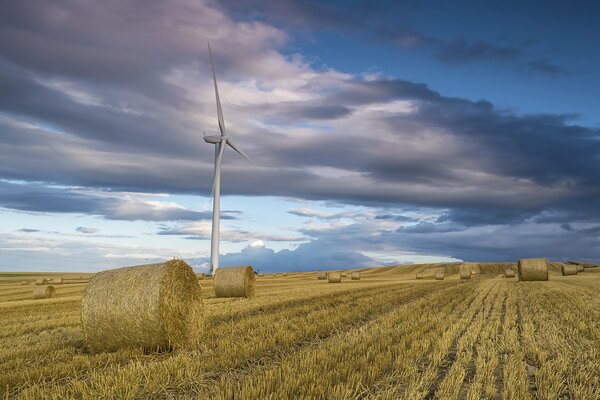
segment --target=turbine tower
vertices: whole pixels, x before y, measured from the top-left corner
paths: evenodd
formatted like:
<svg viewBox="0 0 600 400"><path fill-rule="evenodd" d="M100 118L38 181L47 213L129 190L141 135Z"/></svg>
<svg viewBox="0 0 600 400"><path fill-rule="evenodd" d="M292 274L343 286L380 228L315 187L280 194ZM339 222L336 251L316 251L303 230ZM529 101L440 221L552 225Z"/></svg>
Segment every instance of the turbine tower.
<svg viewBox="0 0 600 400"><path fill-rule="evenodd" d="M212 190L213 204L212 231L211 236L211 275L214 275L219 266L219 252L220 230L220 197L221 163L225 147L228 145L248 161L253 162L247 155L236 146L226 134L223 114L218 90L216 77L210 42L208 42L209 55L211 64L216 100L218 122L220 135L204 136L205 143L215 144L215 154L214 177Z"/></svg>

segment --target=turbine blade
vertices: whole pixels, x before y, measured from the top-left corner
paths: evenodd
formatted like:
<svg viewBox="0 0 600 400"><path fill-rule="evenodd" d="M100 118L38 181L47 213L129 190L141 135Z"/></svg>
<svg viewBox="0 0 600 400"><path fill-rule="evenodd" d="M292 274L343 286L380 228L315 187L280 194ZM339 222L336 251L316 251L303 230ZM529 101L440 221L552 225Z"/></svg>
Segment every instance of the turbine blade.
<svg viewBox="0 0 600 400"><path fill-rule="evenodd" d="M227 139L227 144L234 150L248 161L253 164L254 164L254 161L236 146L231 140L232 139Z"/></svg>
<svg viewBox="0 0 600 400"><path fill-rule="evenodd" d="M211 42L207 41L208 45L210 59L214 84L216 100L218 119L219 126L220 130L222 136L225 135L225 127L223 114L218 90L215 70L210 43Z"/></svg>
<svg viewBox="0 0 600 400"><path fill-rule="evenodd" d="M227 141L222 141L220 144L220 149L215 165L215 177L216 175L216 171L220 171L221 166L221 162L223 155L225 147L225 142ZM211 198L214 198L215 187L216 181L217 180L213 179L213 184L211 192Z"/></svg>

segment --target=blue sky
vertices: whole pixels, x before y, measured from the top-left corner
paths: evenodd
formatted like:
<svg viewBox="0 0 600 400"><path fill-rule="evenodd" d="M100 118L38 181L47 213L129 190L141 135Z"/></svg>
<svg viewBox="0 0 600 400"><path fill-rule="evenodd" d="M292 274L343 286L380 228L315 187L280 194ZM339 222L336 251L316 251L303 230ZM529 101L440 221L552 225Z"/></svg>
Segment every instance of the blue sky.
<svg viewBox="0 0 600 400"><path fill-rule="evenodd" d="M597 94L600 87L600 59L595 38L600 37L600 8L593 2L446 2L424 1L377 2L249 1L171 1L157 3L126 1L111 4L38 1L11 3L0 16L0 271L94 271L182 256L200 272L208 268L213 149L202 140L202 132L217 133L217 123L206 41L212 42L226 123L231 137L258 162L251 166L233 152L226 152L223 164L222 265L251 264L261 271L309 270L435 261L511 261L521 257L545 256L555 259L600 260L600 151Z"/></svg>

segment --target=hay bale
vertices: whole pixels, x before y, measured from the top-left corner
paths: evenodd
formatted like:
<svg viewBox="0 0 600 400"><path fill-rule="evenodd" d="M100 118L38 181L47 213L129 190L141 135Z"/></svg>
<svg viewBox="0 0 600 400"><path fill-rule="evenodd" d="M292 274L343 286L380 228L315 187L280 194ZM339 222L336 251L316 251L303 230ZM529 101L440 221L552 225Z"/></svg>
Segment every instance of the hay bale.
<svg viewBox="0 0 600 400"><path fill-rule="evenodd" d="M35 281L35 285L46 285L50 282L47 281L49 280L44 278L42 279L38 279Z"/></svg>
<svg viewBox="0 0 600 400"><path fill-rule="evenodd" d="M30 282L26 280L22 281L21 280L21 285L28 285Z"/></svg>
<svg viewBox="0 0 600 400"><path fill-rule="evenodd" d="M235 266L233 267L226 267L217 269L214 279L214 288L216 297L246 297L248 298L254 296L255 290L255 275L252 266Z"/></svg>
<svg viewBox="0 0 600 400"><path fill-rule="evenodd" d="M327 279L327 274L328 276L327 272L323 271L321 271L320 273L319 271L318 278L319 280L323 280Z"/></svg>
<svg viewBox="0 0 600 400"><path fill-rule="evenodd" d="M424 273L422 272L417 272L416 275L416 279L423 279L424 277Z"/></svg>
<svg viewBox="0 0 600 400"><path fill-rule="evenodd" d="M351 280L360 280L361 277L361 273L359 272L352 272L351 275Z"/></svg>
<svg viewBox="0 0 600 400"><path fill-rule="evenodd" d="M32 298L35 299L46 299L55 297L56 292L54 287L50 285L39 285L34 287Z"/></svg>
<svg viewBox="0 0 600 400"><path fill-rule="evenodd" d="M580 273L585 271L585 267L582 265L579 264L575 265L575 266L577 270L577 273Z"/></svg>
<svg viewBox="0 0 600 400"><path fill-rule="evenodd" d="M62 277L58 277L60 278L53 278L50 282L50 283L55 284L63 284L64 282L64 278Z"/></svg>
<svg viewBox="0 0 600 400"><path fill-rule="evenodd" d="M577 275L577 265L563 264L561 266L561 272L563 276Z"/></svg>
<svg viewBox="0 0 600 400"><path fill-rule="evenodd" d="M328 282L331 283L340 283L342 279L341 274L340 272L329 272L328 275Z"/></svg>
<svg viewBox="0 0 600 400"><path fill-rule="evenodd" d="M190 266L182 260L171 260L165 263L127 267L104 271L97 274L90 280L84 293L81 310L81 316L84 335L88 347L94 352L111 351L128 347L140 347L152 350L162 350L185 347L198 341L202 325L202 304L201 289L196 276Z"/></svg>
<svg viewBox="0 0 600 400"><path fill-rule="evenodd" d="M198 276L198 280L202 280L206 279L206 274L204 273L199 273Z"/></svg>
<svg viewBox="0 0 600 400"><path fill-rule="evenodd" d="M343 277L347 277L347 273L346 272L342 272L341 275Z"/></svg>
<svg viewBox="0 0 600 400"><path fill-rule="evenodd" d="M529 258L527 259L519 259L517 264L518 272L518 277L520 281L548 281L548 263L546 258Z"/></svg>
<svg viewBox="0 0 600 400"><path fill-rule="evenodd" d="M439 271L437 272L436 272L435 276L435 280L444 280L444 273L443 271Z"/></svg>
<svg viewBox="0 0 600 400"><path fill-rule="evenodd" d="M460 271L460 279L462 280L466 280L471 279L471 272L470 267L469 269L465 269Z"/></svg>
<svg viewBox="0 0 600 400"><path fill-rule="evenodd" d="M505 277L508 278L513 278L515 277L515 273L513 269L506 269L505 272Z"/></svg>

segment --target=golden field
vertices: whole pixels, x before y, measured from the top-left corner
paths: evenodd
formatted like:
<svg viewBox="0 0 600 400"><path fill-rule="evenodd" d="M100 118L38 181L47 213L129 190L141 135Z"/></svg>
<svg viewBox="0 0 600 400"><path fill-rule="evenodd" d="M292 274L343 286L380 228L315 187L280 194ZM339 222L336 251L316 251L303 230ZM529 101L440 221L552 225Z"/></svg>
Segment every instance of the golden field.
<svg viewBox="0 0 600 400"><path fill-rule="evenodd" d="M600 269L589 269L576 276L564 277L553 267L549 282L521 282L503 277L503 267L481 265L480 273L463 283L459 281L457 265L420 265L364 269L358 282L350 280L350 274L338 285L317 279L317 273L290 273L286 276L265 275L257 278L255 298L248 299L215 299L211 279L201 280L205 308L203 341L197 348L164 353L148 353L140 349L125 349L110 353L92 354L86 349L80 323L80 305L88 274L0 274L0 397L31 399L125 399L146 398L169 399L582 399L600 399ZM31 301L33 286L20 281L55 276L66 277L64 285L56 285L57 298ZM438 268L447 270L443 282L432 279ZM425 280L414 279L417 271L425 271Z"/></svg>

